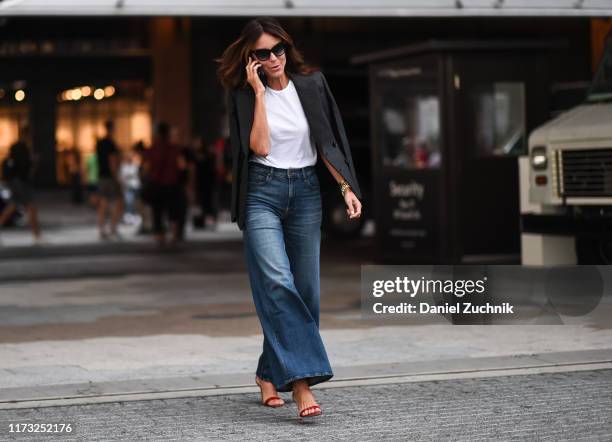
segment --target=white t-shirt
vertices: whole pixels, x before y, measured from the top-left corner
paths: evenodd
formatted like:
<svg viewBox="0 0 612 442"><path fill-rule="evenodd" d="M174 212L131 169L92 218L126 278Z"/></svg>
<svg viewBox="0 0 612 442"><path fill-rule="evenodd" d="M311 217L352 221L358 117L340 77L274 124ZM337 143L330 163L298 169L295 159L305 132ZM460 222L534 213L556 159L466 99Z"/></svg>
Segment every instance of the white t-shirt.
<svg viewBox="0 0 612 442"><path fill-rule="evenodd" d="M260 156L253 153L249 160L279 168L300 168L317 164L317 152L311 141L310 131L306 117L293 82L290 79L288 84L283 90L275 90L267 86L264 95L265 107L270 137L270 150L267 156Z"/></svg>

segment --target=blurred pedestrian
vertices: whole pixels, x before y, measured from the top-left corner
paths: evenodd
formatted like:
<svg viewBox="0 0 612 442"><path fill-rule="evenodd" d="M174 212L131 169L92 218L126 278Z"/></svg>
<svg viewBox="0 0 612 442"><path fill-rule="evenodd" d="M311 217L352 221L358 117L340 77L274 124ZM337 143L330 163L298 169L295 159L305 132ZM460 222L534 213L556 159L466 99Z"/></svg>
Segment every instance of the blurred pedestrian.
<svg viewBox="0 0 612 442"><path fill-rule="evenodd" d="M136 210L141 220L138 234L148 234L152 232L151 221L151 202L147 200L148 184L148 176L146 168L145 168L147 160L148 150L142 140L140 140L133 146L133 152L139 165L138 169L140 186L135 201Z"/></svg>
<svg viewBox="0 0 612 442"><path fill-rule="evenodd" d="M38 215L37 208L34 202L32 187L32 181L35 170L35 163L31 147L30 131L28 126L24 126L20 129L19 136L19 140L11 146L10 151L3 168L3 174L11 193L11 199L8 205L6 205L0 214L0 227L4 226L16 211L18 206L22 206L26 209L32 233L36 242L41 242L41 235L38 220Z"/></svg>
<svg viewBox="0 0 612 442"><path fill-rule="evenodd" d="M86 175L86 191L89 204L94 207L97 207L99 199L98 190L98 182L99 178L98 173L98 162L96 152L94 151L86 157L85 163Z"/></svg>
<svg viewBox="0 0 612 442"><path fill-rule="evenodd" d="M216 149L214 145L206 145L201 138L194 143L194 155L196 182L196 197L201 210L202 224L206 227L215 227L217 220L217 209L215 201L215 197L217 189L216 168L217 160Z"/></svg>
<svg viewBox="0 0 612 442"><path fill-rule="evenodd" d="M195 190L195 160L191 147L185 147L180 149L180 155L178 161L179 173L179 177L177 197L177 209L176 213L177 241L184 241L185 229L188 217L189 209L195 200L194 196Z"/></svg>
<svg viewBox="0 0 612 442"><path fill-rule="evenodd" d="M72 202L76 205L82 204L84 200L83 195L82 170L81 155L79 150L75 145L66 152L66 163L68 175L72 191Z"/></svg>
<svg viewBox="0 0 612 442"><path fill-rule="evenodd" d="M108 238L121 239L117 229L123 210L123 201L121 193L121 187L119 179L119 168L120 158L119 151L113 139L114 123L110 120L105 122L106 135L98 141L96 147L96 154L98 165L98 188L99 192L98 211L98 220L99 234L101 239L110 239ZM110 209L110 232L106 229L107 219L107 213Z"/></svg>
<svg viewBox="0 0 612 442"><path fill-rule="evenodd" d="M182 161L181 154L181 148L170 140L170 127L168 123L162 122L158 124L156 138L150 151L147 156L147 163L148 191L153 211L153 229L158 245L163 246L166 242L166 221L171 225L172 237L172 242L176 243L179 239L179 227L177 223L179 216L181 192L180 179L180 170Z"/></svg>
<svg viewBox="0 0 612 442"><path fill-rule="evenodd" d="M136 205L141 184L140 181L140 163L138 155L133 151L128 151L123 157L120 168L119 176L122 185L125 208L124 215L124 219L127 224L137 224L140 222L140 218L138 214Z"/></svg>

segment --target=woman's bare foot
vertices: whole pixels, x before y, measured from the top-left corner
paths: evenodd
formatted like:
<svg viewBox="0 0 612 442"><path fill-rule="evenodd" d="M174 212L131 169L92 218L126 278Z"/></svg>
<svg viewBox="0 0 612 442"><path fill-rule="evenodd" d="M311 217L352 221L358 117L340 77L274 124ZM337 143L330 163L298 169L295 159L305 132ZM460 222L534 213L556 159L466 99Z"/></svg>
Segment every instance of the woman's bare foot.
<svg viewBox="0 0 612 442"><path fill-rule="evenodd" d="M315 400L308 384L305 380L299 380L294 382L292 396L298 407L300 417L316 416L321 414L321 409Z"/></svg>
<svg viewBox="0 0 612 442"><path fill-rule="evenodd" d="M284 400L279 397L275 387L272 383L264 380L256 376L255 382L260 386L262 398L262 404L272 407L279 407L285 404Z"/></svg>

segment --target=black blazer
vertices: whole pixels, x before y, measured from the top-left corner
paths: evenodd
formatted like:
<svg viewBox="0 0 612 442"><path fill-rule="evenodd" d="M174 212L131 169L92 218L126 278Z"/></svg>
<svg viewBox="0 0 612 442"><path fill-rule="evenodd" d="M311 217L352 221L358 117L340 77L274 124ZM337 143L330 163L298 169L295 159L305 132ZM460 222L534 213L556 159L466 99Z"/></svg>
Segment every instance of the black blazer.
<svg viewBox="0 0 612 442"><path fill-rule="evenodd" d="M350 149L338 107L323 74L318 71L308 75L289 73L296 89L310 128L311 137L318 151L318 162L323 154L348 183L357 197L361 200L362 196L355 172ZM238 223L240 230L244 230L245 214L245 202L247 189L249 158L252 152L250 148L250 136L254 115L255 94L251 86L245 88L230 90L228 96L228 111L230 138L232 153L232 171L231 220Z"/></svg>

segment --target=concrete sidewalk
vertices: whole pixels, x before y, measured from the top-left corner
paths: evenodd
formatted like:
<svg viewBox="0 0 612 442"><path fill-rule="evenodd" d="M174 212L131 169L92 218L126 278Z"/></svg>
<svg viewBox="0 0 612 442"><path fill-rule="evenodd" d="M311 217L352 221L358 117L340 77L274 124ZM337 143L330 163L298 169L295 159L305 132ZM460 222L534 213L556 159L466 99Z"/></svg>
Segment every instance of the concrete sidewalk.
<svg viewBox="0 0 612 442"><path fill-rule="evenodd" d="M133 248L137 246L151 247L155 246L152 234L138 235L138 226L119 224L120 240L100 240L95 221L91 224L86 225L78 224L43 228L42 233L43 239L42 243L37 243L27 228L0 229L0 256L22 256L28 252L33 256L41 252L48 254L55 253L63 254L70 250L78 251L83 250L95 252L97 248L119 250ZM219 222L214 230L210 229L195 229L188 224L186 230L186 243L194 243L228 241L241 241L242 235L235 223L227 222Z"/></svg>
<svg viewBox="0 0 612 442"><path fill-rule="evenodd" d="M5 403L18 401L45 400L153 392L170 392L171 396L181 390L196 390L253 384L253 374L263 338L259 334L235 337L177 334L137 337L111 337L57 341L42 341L0 344L0 401ZM530 367L578 365L612 362L612 333L608 331L594 332L587 327L573 326L431 326L322 329L322 333L337 380L363 378L484 371ZM243 317L248 322L255 321L254 317Z"/></svg>
<svg viewBox="0 0 612 442"><path fill-rule="evenodd" d="M40 226L43 240L40 244L35 242L28 225L0 228L0 258L11 257L22 257L42 255L89 252L94 253L107 250L123 251L130 250L141 250L153 245L153 238L151 234L137 235L140 225L120 224L118 229L123 238L118 241L100 240L98 232L96 208L86 203L79 205L71 203L70 190L49 190L45 191L37 191L35 200L38 210ZM186 240L193 243L241 240L241 234L236 224L231 222L229 211L221 210L218 217L218 224L214 230L194 229L189 222L186 226Z"/></svg>

